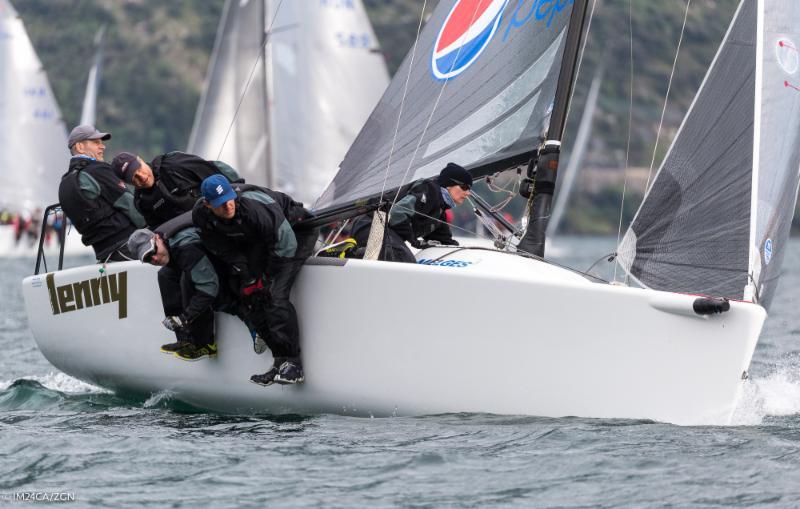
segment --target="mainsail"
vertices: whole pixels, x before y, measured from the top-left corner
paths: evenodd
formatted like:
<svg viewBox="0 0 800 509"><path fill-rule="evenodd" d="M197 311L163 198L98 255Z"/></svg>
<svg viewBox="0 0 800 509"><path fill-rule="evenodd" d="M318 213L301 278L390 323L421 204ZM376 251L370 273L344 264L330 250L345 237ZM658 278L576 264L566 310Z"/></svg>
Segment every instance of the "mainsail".
<svg viewBox="0 0 800 509"><path fill-rule="evenodd" d="M361 2L307 1L228 0L224 8L205 91L195 121L187 151L212 159L220 159L234 166L249 182L274 187L309 205L330 181L345 153L388 83L388 74L373 31Z"/></svg>
<svg viewBox="0 0 800 509"><path fill-rule="evenodd" d="M55 181L65 170L69 158L65 127L46 75L30 41L20 18L8 0L0 0L0 62L3 70L0 74L0 162L2 169L0 173L0 207L10 207L16 209L32 209L57 202ZM37 149L31 148L34 142Z"/></svg>
<svg viewBox="0 0 800 509"><path fill-rule="evenodd" d="M475 172L506 169L526 162L537 149L548 127L573 2L510 2L506 0L444 0L439 3L422 32L345 158L339 173L316 204L318 210L345 206L419 179L436 175L449 160L462 165Z"/></svg>
<svg viewBox="0 0 800 509"><path fill-rule="evenodd" d="M800 6L791 0L775 1L743 0L703 83L645 199L619 249L619 261L629 274L649 288L759 301L767 308L775 289L795 203L800 165L800 145L797 138L800 100L797 45L800 41Z"/></svg>

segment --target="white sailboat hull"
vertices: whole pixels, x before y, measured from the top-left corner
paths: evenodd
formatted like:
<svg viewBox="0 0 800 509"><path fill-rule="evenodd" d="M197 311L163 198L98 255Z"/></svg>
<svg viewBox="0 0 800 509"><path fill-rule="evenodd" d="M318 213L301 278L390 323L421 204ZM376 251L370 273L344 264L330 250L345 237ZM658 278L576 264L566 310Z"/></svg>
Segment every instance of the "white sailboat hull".
<svg viewBox="0 0 800 509"><path fill-rule="evenodd" d="M730 419L766 314L759 305L732 302L730 312L703 318L692 311L693 296L592 283L571 272L540 262L494 251L435 248L422 251L416 256L427 264L326 260L310 260L299 276L293 296L300 317L306 382L299 386L258 386L248 382L250 374L265 372L272 362L268 354L254 355L248 331L236 317L220 314L217 326L218 358L186 363L159 351L159 345L173 339L159 323L163 316L154 267L131 262L108 265L106 275L127 273L127 317L121 319L118 301L55 314L53 306L73 308L75 295L63 286L100 276L97 265L55 272L52 285L57 303L52 305L45 275L28 277L23 284L30 326L43 355L54 365L73 377L111 389L143 393L168 392L178 399L204 408L232 412L328 412L359 415L414 415L457 412L654 419L681 424L724 423Z"/></svg>

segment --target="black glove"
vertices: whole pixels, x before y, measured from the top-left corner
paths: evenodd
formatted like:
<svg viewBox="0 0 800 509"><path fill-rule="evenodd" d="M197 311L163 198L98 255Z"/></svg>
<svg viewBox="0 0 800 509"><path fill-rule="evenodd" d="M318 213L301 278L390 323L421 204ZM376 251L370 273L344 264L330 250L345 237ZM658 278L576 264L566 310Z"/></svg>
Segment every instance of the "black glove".
<svg viewBox="0 0 800 509"><path fill-rule="evenodd" d="M168 316L161 322L164 327L171 331L176 332L182 331L186 330L186 326L188 325L188 321L183 314L178 316Z"/></svg>
<svg viewBox="0 0 800 509"><path fill-rule="evenodd" d="M458 246L460 245L458 241L454 239L450 238L452 239L449 239L441 241L442 246L443 245L452 246Z"/></svg>
<svg viewBox="0 0 800 509"><path fill-rule="evenodd" d="M257 293L264 291L265 287L262 278L257 278L248 280L242 283L240 290L240 294L244 297L249 297Z"/></svg>

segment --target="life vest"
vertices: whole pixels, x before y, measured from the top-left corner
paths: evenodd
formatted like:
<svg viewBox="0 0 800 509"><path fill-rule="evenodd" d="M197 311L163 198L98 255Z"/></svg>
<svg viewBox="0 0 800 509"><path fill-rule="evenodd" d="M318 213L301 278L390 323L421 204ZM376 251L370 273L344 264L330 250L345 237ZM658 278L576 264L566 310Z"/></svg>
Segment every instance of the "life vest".
<svg viewBox="0 0 800 509"><path fill-rule="evenodd" d="M96 254L101 252L132 232L136 228L127 215L113 207L113 204L127 192L126 186L113 172L107 163L86 158L73 158L70 162L70 168L62 178L59 188L59 201L62 209L81 235L83 244L94 247ZM79 179L81 172L87 172L100 185L100 195L92 200L86 198L81 190Z"/></svg>

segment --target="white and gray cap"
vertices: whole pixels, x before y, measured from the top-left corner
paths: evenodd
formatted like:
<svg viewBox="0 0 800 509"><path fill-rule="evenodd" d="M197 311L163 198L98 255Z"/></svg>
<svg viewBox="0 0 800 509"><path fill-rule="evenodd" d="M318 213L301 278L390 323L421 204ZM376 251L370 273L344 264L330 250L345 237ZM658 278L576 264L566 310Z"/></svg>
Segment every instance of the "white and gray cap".
<svg viewBox="0 0 800 509"><path fill-rule="evenodd" d="M80 125L76 127L70 132L68 140L68 148L72 148L77 143L83 141L100 139L105 141L111 138L111 134L99 131L92 125L84 124L86 125Z"/></svg>
<svg viewBox="0 0 800 509"><path fill-rule="evenodd" d="M154 237L155 234L150 230L145 228L136 230L130 236L127 243L128 251L136 256L136 258L144 263L148 263L145 260L148 256L156 252L156 247Z"/></svg>

